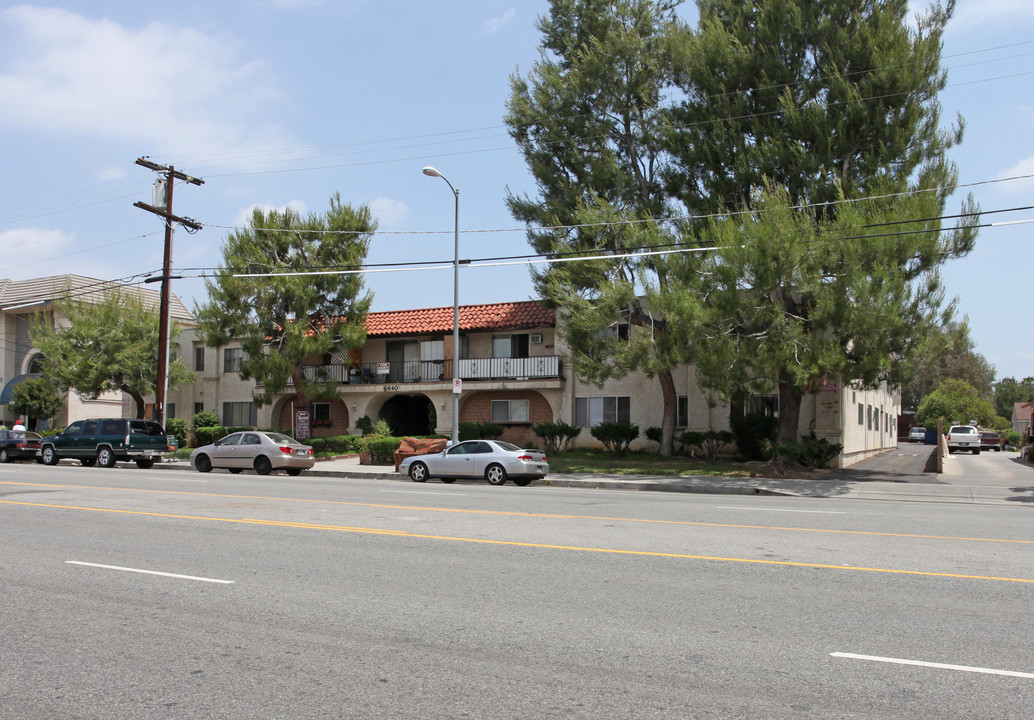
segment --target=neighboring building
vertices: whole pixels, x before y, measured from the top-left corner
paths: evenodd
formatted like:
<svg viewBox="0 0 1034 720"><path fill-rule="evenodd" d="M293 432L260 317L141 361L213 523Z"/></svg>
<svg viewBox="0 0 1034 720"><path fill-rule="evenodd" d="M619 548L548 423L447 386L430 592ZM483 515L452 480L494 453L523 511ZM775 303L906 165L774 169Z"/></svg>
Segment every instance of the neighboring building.
<svg viewBox="0 0 1034 720"><path fill-rule="evenodd" d="M206 348L189 329L180 338L179 354L197 374L197 383L170 391L170 415L187 417L201 409L216 411L223 424L271 427L294 433L297 410L308 411L313 437L357 433L356 420L390 417L404 434L449 434L451 426L452 366L456 361L461 382L460 421L491 421L504 427L502 438L523 446L537 443L531 426L544 421L561 421L586 428L576 441L577 446L598 445L587 429L603 421L628 421L644 429L661 424L659 382L637 373L596 386L579 381L556 334L554 313L531 301L461 306L459 354L452 347L453 307L370 313L367 322L367 342L361 350L342 356L322 358L305 371L310 377L325 376L338 384L338 396L296 408L293 392L284 393L271 404L258 409L252 401L253 383L240 381L236 370L242 357L240 347ZM799 429L844 445L841 464L848 465L896 445L901 396L885 386L874 391L830 381L817 392L804 397ZM678 396L676 430L728 430L729 408L721 402L713 406L696 382L694 368L684 365L672 372ZM747 411L778 413L778 396L751 396ZM634 447L647 447L645 433Z"/></svg>
<svg viewBox="0 0 1034 720"><path fill-rule="evenodd" d="M1014 403L1012 418L1012 427L1013 431L1018 432L1024 438L1030 437L1032 416L1034 413L1034 402L1018 403Z"/></svg>
<svg viewBox="0 0 1034 720"><path fill-rule="evenodd" d="M41 352L32 344L30 329L41 313L60 326L68 326L67 318L59 315L55 317L55 301L69 295L87 301L100 301L106 292L114 289L135 294L157 308L159 301L159 292L148 288L139 288L72 274L19 281L0 279L0 416L8 426L16 419L8 407L14 387L26 379L39 377ZM121 393L110 393L92 401L83 400L73 392L67 394L65 409L52 421L59 428L70 422L88 417L131 417L135 410L128 398ZM181 301L173 295L170 304L170 314L173 320L182 325L193 325L193 318Z"/></svg>

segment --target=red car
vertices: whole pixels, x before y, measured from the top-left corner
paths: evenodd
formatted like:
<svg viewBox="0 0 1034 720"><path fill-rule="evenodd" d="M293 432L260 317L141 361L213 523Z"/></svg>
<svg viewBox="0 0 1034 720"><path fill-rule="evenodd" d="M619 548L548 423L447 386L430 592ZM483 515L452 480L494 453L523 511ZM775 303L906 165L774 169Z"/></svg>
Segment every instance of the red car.
<svg viewBox="0 0 1034 720"><path fill-rule="evenodd" d="M992 432L981 432L981 448L984 450L992 450L998 452L1002 450L1002 443L1001 438L998 433Z"/></svg>

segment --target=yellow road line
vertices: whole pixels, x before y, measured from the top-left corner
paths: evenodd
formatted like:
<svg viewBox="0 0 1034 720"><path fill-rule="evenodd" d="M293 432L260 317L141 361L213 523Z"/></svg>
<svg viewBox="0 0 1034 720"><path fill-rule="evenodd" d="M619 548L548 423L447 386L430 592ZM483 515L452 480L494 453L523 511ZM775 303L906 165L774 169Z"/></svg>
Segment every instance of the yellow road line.
<svg viewBox="0 0 1034 720"><path fill-rule="evenodd" d="M846 571L879 573L1034 584L1034 579L999 577L925 571L907 570L786 561L763 560L649 551L558 545L553 544L429 535L379 529L253 519L235 519L78 506L10 501L4 500L1 504L59 509L80 510L128 515L247 524L253 525L381 535L410 538L507 546L647 557L655 557L823 569Z"/></svg>
<svg viewBox="0 0 1034 720"><path fill-rule="evenodd" d="M511 511L481 510L327 500L225 494L138 488L122 488L102 486L53 484L5 481L0 481L0 485L93 490L245 500L256 500L308 504L317 504L397 510L480 515L634 523L697 527L763 530L776 531L915 539L1034 545L1034 540L968 537L817 528L803 528L725 523L560 514L530 513Z"/></svg>

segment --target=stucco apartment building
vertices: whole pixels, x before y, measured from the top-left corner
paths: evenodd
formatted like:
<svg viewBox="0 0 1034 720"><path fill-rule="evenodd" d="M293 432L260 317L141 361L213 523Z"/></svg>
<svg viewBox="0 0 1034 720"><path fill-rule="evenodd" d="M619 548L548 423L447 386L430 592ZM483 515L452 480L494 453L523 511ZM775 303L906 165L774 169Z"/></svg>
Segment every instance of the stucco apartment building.
<svg viewBox="0 0 1034 720"><path fill-rule="evenodd" d="M190 329L181 336L178 350L198 376L194 386L183 386L170 393L171 411L187 416L201 409L214 410L226 425L254 425L294 431L298 409L307 411L313 437L357 433L356 421L364 417L374 421L383 416L409 420L407 434L449 433L452 422L452 363L457 363L461 386L459 421L491 421L504 427L503 439L524 446L538 444L531 427L543 421L560 421L585 428L574 445L597 446L587 428L604 421L626 421L638 425L644 433L634 447L653 446L645 437L645 428L661 425L661 396L659 382L638 373L597 386L580 381L557 334L554 314L531 300L460 307L460 352L452 347L453 307L370 313L367 323L367 342L360 351L322 358L305 370L310 377L325 376L337 384L337 397L296 407L294 393L286 393L260 409L251 402L252 383L240 381L236 371L242 358L240 348L205 348ZM804 400L800 429L845 445L840 462L845 466L896 445L900 397L888 388L864 389L832 381ZM697 384L692 366L682 366L673 373L678 394L677 430L728 430L730 408L722 402L712 406ZM750 397L747 409L778 412L776 396Z"/></svg>
<svg viewBox="0 0 1034 720"><path fill-rule="evenodd" d="M68 297L88 302L101 300L105 293L114 290L137 295L148 305L158 308L160 297L156 290L125 285L72 274L17 281L0 278L0 419L9 426L16 418L8 406L14 388L24 380L40 376L40 350L33 345L30 331L37 318L43 317L58 327L67 327L70 321L57 310L55 303L61 298ZM121 393L109 393L94 400L84 400L74 393L68 393L64 410L51 420L54 426L62 427L73 421L89 417L129 417L133 411L129 399ZM194 324L191 314L178 298L172 297L170 304L170 317L183 326Z"/></svg>
<svg viewBox="0 0 1034 720"><path fill-rule="evenodd" d="M169 314L184 329L169 350L195 372L195 382L170 389L166 404L167 417L190 417L200 409L215 411L224 425L295 429L299 409L308 412L311 434L316 437L358 433L357 419L389 417L404 422L406 434L449 434L452 424L453 362L461 380L459 421L491 421L504 427L503 438L520 445L538 444L531 427L540 421L560 421L585 428L574 444L582 446L598 445L587 429L603 421L626 421L638 425L644 433L635 446L650 447L644 429L661 425L661 395L658 381L637 373L596 386L580 381L556 332L554 314L532 300L460 307L460 351L452 347L453 307L370 313L367 322L367 343L357 351L315 359L306 372L312 377L325 377L337 385L336 397L296 407L295 395L288 391L261 409L252 402L253 382L241 380L237 372L243 356L241 347L206 347L199 339L189 310L173 295ZM55 301L65 295L95 301L113 287L136 293L157 308L158 292L75 275L64 275L22 281L0 280L0 418L9 423L15 419L7 407L12 389L24 379L38 375L39 350L32 345L29 328L41 311L59 326L68 320L55 312ZM832 381L804 399L799 429L845 445L839 463L847 465L896 445L900 396L888 388L864 389ZM728 430L729 408L724 403L711 404L696 383L692 366L683 366L673 372L677 395L677 430ZM69 392L65 408L53 421L58 427L85 417L130 417L134 411L130 400L117 392L88 402ZM779 412L775 395L749 397L747 410Z"/></svg>

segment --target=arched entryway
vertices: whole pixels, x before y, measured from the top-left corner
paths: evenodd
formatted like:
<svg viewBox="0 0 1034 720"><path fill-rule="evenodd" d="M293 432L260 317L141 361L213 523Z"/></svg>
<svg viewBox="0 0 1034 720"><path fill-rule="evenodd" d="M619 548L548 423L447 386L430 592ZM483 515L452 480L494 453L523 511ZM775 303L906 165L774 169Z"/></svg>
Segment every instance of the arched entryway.
<svg viewBox="0 0 1034 720"><path fill-rule="evenodd" d="M431 399L421 394L406 395L400 394L392 397L385 401L379 412L379 418L385 420L391 429L392 434L399 437L406 436L422 436L433 435L437 426L437 413Z"/></svg>

